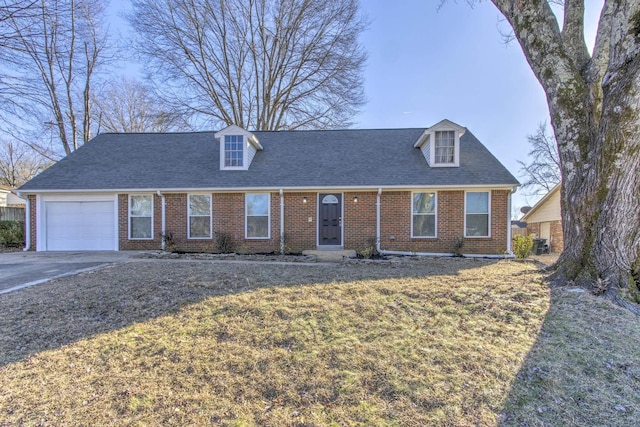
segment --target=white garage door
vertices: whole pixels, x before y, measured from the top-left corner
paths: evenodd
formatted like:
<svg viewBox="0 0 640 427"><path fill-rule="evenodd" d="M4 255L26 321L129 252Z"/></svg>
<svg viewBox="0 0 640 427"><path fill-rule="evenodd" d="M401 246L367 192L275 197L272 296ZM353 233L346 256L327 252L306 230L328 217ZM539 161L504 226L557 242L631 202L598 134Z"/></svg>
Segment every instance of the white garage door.
<svg viewBox="0 0 640 427"><path fill-rule="evenodd" d="M113 201L46 201L46 250L56 251L73 250L114 250L116 233L114 203Z"/></svg>

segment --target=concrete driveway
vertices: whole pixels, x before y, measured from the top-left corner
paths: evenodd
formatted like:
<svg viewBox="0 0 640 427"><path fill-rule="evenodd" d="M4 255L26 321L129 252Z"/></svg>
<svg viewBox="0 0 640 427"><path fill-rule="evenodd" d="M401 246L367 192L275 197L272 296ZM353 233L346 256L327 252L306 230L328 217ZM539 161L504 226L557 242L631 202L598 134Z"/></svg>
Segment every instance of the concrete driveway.
<svg viewBox="0 0 640 427"><path fill-rule="evenodd" d="M117 252L85 252L75 251L73 252L16 252L0 253L0 294L48 281L57 278L72 275L106 266L114 263L125 262L137 256L140 252L133 251Z"/></svg>

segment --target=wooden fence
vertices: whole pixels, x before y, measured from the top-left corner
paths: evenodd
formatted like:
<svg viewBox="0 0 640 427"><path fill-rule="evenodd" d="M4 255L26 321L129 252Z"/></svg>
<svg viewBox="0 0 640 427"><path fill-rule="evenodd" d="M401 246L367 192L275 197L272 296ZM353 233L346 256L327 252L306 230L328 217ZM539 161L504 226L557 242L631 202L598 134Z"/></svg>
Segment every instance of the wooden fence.
<svg viewBox="0 0 640 427"><path fill-rule="evenodd" d="M11 207L0 207L0 221L10 220L13 221L25 221L25 208Z"/></svg>

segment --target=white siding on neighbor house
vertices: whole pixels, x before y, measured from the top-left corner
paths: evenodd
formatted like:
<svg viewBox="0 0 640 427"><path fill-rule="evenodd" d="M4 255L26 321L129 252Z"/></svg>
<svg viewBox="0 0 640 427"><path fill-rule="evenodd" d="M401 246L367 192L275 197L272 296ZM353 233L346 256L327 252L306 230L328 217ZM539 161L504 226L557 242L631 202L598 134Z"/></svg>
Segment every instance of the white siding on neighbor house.
<svg viewBox="0 0 640 427"><path fill-rule="evenodd" d="M430 148L431 142L430 140L428 141L422 145L421 150L428 164L430 165Z"/></svg>
<svg viewBox="0 0 640 427"><path fill-rule="evenodd" d="M12 193L7 194L6 204L11 206L14 205L18 205L25 206L26 204L25 200L19 197Z"/></svg>
<svg viewBox="0 0 640 427"><path fill-rule="evenodd" d="M7 205L7 199L8 193L7 193L0 191L0 207L8 206Z"/></svg>
<svg viewBox="0 0 640 427"><path fill-rule="evenodd" d="M560 191L557 191L553 194L528 217L525 221L529 224L542 222L555 221L561 220L561 206Z"/></svg>

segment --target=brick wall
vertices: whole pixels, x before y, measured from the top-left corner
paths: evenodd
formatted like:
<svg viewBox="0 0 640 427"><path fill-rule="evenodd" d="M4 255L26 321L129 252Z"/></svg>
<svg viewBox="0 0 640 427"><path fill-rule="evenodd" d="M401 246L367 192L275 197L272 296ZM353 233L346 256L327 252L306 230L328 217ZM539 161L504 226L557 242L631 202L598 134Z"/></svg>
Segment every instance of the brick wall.
<svg viewBox="0 0 640 427"><path fill-rule="evenodd" d="M284 193L285 205L284 211L285 213L285 251L293 253L299 253L307 249L316 249L317 209L317 193L309 192ZM303 201L306 197L306 203Z"/></svg>
<svg viewBox="0 0 640 427"><path fill-rule="evenodd" d="M153 239L149 240L129 240L128 208L129 198L129 194L118 194L118 237L120 250L152 250L161 248L161 198L154 194L153 197Z"/></svg>
<svg viewBox="0 0 640 427"><path fill-rule="evenodd" d="M550 225L551 242L550 251L553 253L560 253L564 250L563 233L562 223L559 219L558 221L552 221Z"/></svg>
<svg viewBox="0 0 640 427"><path fill-rule="evenodd" d="M195 252L217 252L216 233L224 233L230 236L234 243L236 251L243 252L267 253L279 251L280 230L279 225L279 212L280 208L279 197L277 193L271 193L271 234L270 239L245 239L244 225L245 199L244 193L212 193L213 231L211 238L197 239L188 239L187 198L187 193L165 194L166 231L172 235L173 241L178 251ZM161 248L162 214L160 197L154 194L154 238L150 240L129 240L128 235L128 194L119 194L118 199L118 229L120 250L152 250Z"/></svg>
<svg viewBox="0 0 640 427"><path fill-rule="evenodd" d="M491 194L491 238L464 238L464 191L438 191L437 238L411 238L411 191L383 192L381 196L381 248L389 250L441 253L451 253L457 241L463 239L462 252L470 254L502 254L506 249L508 190L493 190ZM271 196L270 239L245 239L245 193L212 193L213 213L213 237L206 239L187 239L187 194L166 194L166 230L171 232L178 251L217 252L215 233L225 233L233 239L237 252L278 253L280 249L280 195L274 192ZM285 194L285 251L293 253L316 248L317 222L317 192L290 192ZM376 238L376 191L368 192L348 192L343 194L344 218L344 247L348 249L363 250ZM161 199L154 195L154 240L128 240L128 195L119 195L119 237L121 250L157 249L161 247Z"/></svg>
<svg viewBox="0 0 640 427"><path fill-rule="evenodd" d="M509 191L501 190L493 190L491 194L491 238L464 238L464 191L438 191L437 208L437 238L411 238L411 192L383 192L381 198L381 248L389 250L435 253L451 253L458 240L462 239L463 245L460 252L468 254L501 254L506 251L507 229L507 208Z"/></svg>
<svg viewBox="0 0 640 427"><path fill-rule="evenodd" d="M555 253L560 253L564 250L563 235L562 222L559 220L555 221L551 221L550 224L550 252ZM540 223L527 223L527 234L535 234L536 236L540 236Z"/></svg>
<svg viewBox="0 0 640 427"><path fill-rule="evenodd" d="M348 249L354 249L358 251L375 244L376 236L376 210L377 192L350 192L344 194L344 216L343 220L344 234L344 247ZM358 197L358 202L354 202L354 197Z"/></svg>

